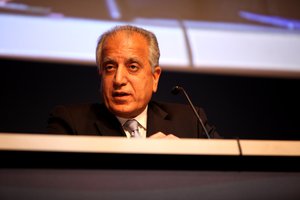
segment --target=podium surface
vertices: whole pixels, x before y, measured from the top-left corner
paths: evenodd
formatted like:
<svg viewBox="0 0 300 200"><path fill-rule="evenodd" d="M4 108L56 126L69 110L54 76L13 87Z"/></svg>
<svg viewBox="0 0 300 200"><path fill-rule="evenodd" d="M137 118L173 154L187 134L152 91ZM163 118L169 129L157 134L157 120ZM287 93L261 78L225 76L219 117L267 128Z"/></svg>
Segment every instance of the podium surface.
<svg viewBox="0 0 300 200"><path fill-rule="evenodd" d="M178 140L156 139L130 139L118 137L79 136L28 134L9 134L1 133L0 138L0 157L1 161L0 178L0 199L197 199L201 198L208 199L300 199L300 169L299 165L300 155L300 141L240 140L206 139L182 139Z"/></svg>

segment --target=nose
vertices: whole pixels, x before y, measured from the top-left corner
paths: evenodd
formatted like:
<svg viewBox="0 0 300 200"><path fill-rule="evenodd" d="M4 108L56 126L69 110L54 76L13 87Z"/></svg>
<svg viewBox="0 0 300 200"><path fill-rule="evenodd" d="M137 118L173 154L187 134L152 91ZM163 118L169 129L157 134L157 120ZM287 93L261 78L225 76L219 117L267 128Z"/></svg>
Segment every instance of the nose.
<svg viewBox="0 0 300 200"><path fill-rule="evenodd" d="M126 85L127 81L127 77L126 68L123 66L119 66L116 71L114 75L114 79L113 80L114 87L118 87L116 88Z"/></svg>

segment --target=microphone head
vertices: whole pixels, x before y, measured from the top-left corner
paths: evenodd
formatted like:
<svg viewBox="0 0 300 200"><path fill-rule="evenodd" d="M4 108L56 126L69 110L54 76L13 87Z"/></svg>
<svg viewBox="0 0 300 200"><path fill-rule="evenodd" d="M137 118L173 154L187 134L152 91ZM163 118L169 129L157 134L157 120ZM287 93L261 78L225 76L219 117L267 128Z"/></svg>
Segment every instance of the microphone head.
<svg viewBox="0 0 300 200"><path fill-rule="evenodd" d="M176 95L181 91L181 87L180 86L176 86L172 88L171 93L175 95Z"/></svg>

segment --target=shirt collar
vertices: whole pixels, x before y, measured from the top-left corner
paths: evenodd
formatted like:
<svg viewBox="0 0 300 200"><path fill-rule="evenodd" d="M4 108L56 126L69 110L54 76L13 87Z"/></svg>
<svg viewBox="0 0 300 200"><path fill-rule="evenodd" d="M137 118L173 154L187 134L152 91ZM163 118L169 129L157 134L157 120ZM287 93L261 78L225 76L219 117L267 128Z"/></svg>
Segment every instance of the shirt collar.
<svg viewBox="0 0 300 200"><path fill-rule="evenodd" d="M146 131L147 127L147 114L148 106L147 106L142 113L137 116L134 118L124 118L116 116L119 121L122 125L123 126L127 120L132 119L134 119L138 121L140 126L142 126Z"/></svg>

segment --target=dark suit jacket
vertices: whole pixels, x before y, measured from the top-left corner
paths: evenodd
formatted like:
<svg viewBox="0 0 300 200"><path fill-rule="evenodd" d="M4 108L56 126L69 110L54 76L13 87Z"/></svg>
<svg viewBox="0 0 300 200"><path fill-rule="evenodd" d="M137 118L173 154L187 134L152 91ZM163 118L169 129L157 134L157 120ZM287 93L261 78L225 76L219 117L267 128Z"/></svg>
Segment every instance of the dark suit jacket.
<svg viewBox="0 0 300 200"><path fill-rule="evenodd" d="M80 105L58 106L50 113L50 116L48 122L48 133L63 134L88 135L115 136L125 136L125 134L120 123L114 115L108 111L104 104L82 104ZM166 134L173 134L181 138L206 138L205 134L199 122L189 106L185 105L169 103L160 103L151 101L148 105L147 128L147 137L148 137L155 133L160 131ZM205 114L202 109L196 108L208 131L212 138L220 138L214 127L209 125Z"/></svg>

